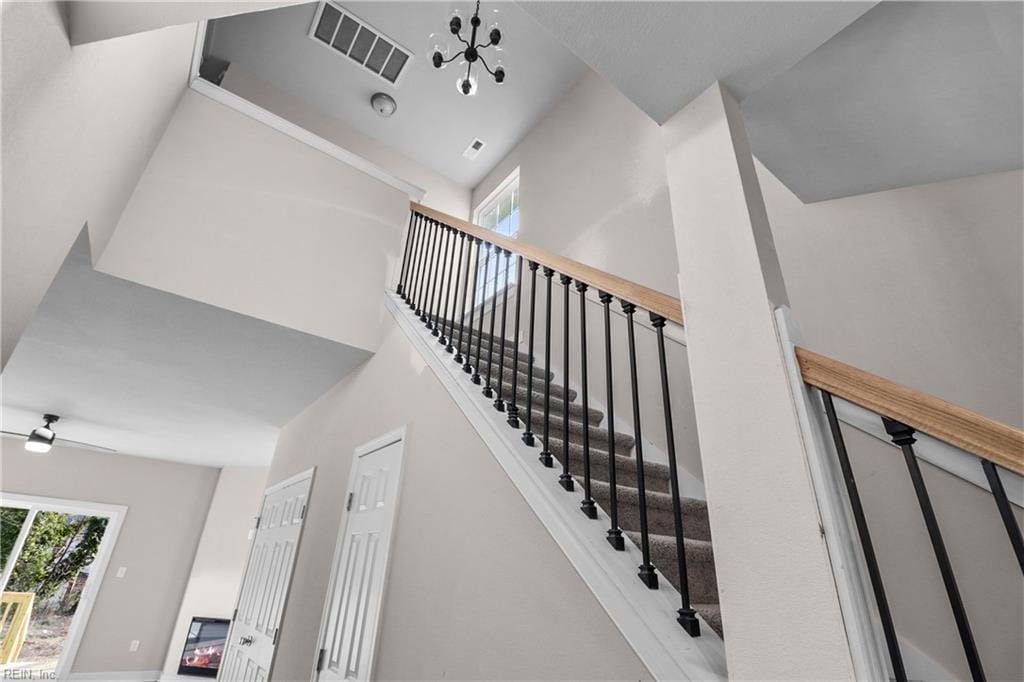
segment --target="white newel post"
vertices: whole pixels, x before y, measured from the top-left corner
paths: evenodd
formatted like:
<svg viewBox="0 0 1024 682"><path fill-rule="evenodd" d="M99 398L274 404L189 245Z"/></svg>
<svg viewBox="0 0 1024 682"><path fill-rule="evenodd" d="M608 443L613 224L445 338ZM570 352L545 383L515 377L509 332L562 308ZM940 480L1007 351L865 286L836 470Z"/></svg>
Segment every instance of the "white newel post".
<svg viewBox="0 0 1024 682"><path fill-rule="evenodd" d="M787 304L786 292L738 103L718 82L663 125L668 182L678 255L692 388L715 551L730 677L738 679L855 679L855 669L818 510L786 366L785 352L776 329L774 309Z"/></svg>

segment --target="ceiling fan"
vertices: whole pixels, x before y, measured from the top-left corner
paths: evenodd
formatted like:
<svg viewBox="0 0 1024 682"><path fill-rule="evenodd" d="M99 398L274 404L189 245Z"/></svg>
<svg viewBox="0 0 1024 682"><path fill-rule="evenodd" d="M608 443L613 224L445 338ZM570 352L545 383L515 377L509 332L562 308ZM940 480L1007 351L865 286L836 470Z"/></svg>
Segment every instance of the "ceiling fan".
<svg viewBox="0 0 1024 682"><path fill-rule="evenodd" d="M44 424L27 434L4 430L0 431L3 435L21 438L25 438L24 448L31 452L42 454L49 452L56 440L63 445L106 452L118 452L114 449L105 447L94 444L57 437L52 425L61 419L58 415L50 414L43 414Z"/></svg>

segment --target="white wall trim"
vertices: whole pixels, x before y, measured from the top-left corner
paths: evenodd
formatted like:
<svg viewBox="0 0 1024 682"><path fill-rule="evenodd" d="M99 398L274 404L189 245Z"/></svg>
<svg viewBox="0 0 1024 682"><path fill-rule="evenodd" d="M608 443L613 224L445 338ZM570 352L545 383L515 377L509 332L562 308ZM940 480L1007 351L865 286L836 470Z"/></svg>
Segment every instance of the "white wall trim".
<svg viewBox="0 0 1024 682"><path fill-rule="evenodd" d="M93 561L94 569L85 585L75 616L72 620L55 672L55 679L66 679L69 675L107 570L108 565L128 510L127 506L16 493L0 491L0 501L3 505L48 511L77 514L83 513L107 518L108 522ZM158 670L153 678L147 678L154 681L159 674ZM2 588L6 589L6 580Z"/></svg>
<svg viewBox="0 0 1024 682"><path fill-rule="evenodd" d="M917 441L914 445L914 450L917 457L941 469L990 493L991 489L985 476L978 457L919 431L915 435ZM838 397L834 396L837 417L846 424L885 443L898 452L899 448L891 440L884 430L880 417L871 411ZM1009 501L1019 507L1024 507L1024 477L1001 467L997 467Z"/></svg>
<svg viewBox="0 0 1024 682"><path fill-rule="evenodd" d="M392 292L385 292L385 303L397 323L446 389L547 530L655 679L694 680L727 680L725 649L722 641L705 623L700 638L690 638L675 622L678 593L664 579L659 590L648 590L635 576L635 568L641 561L639 550L629 543L624 553L611 550L597 524L579 513L580 491L570 494L553 484L550 471L538 462L536 449L525 446L504 420L506 415L493 410L488 402L480 400L476 386L464 380L464 374L422 326L414 322L400 298ZM607 525L607 517L599 510L600 517Z"/></svg>
<svg viewBox="0 0 1024 682"><path fill-rule="evenodd" d="M162 679L160 670L148 670L144 671L128 671L94 672L73 673L67 679L74 681L117 682L154 682ZM182 680L187 679L192 680L201 679L193 677L187 678L181 677Z"/></svg>
<svg viewBox="0 0 1024 682"><path fill-rule="evenodd" d="M785 362L787 376L819 517L819 522L825 541L847 637L851 660L858 680L889 680L889 665L886 645L878 623L878 614L855 524L846 496L845 485L831 439L826 436L826 428L816 394L804 383L795 354L795 347L800 341L799 329L788 306L781 306L774 311L776 331Z"/></svg>
<svg viewBox="0 0 1024 682"><path fill-rule="evenodd" d="M194 52L190 73L190 88L291 138L356 169L406 194L413 201L422 202L425 190L396 176L370 161L323 138L233 93L199 77L198 70L201 62L206 30L206 21L197 23Z"/></svg>

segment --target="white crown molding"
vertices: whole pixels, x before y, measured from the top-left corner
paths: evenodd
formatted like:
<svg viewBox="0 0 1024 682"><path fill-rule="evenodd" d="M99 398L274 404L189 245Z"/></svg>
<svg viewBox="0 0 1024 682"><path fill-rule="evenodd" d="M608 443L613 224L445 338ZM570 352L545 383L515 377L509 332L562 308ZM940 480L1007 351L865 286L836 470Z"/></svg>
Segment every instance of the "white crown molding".
<svg viewBox="0 0 1024 682"><path fill-rule="evenodd" d="M579 513L580 493L569 494L551 482L551 470L538 463L536 448L529 448L519 441L519 431L511 429L505 421L506 415L493 409L488 401L481 400L478 388L465 380L465 376L427 330L411 319L403 301L394 292L386 292L385 301L387 309L485 443L492 454L655 679L672 680L726 680L727 676L724 642L704 623L700 637L690 638L675 621L679 600L678 593L663 579L659 590L649 590L634 576L641 559L639 550L628 542L623 553L612 550L604 539L603 527ZM607 526L607 517L599 510L600 517Z"/></svg>

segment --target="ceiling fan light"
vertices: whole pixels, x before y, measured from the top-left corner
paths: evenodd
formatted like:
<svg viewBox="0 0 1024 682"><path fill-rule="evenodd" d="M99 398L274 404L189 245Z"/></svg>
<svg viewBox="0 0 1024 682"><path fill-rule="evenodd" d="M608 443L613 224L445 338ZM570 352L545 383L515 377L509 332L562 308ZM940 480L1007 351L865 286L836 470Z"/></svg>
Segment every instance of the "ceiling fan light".
<svg viewBox="0 0 1024 682"><path fill-rule="evenodd" d="M36 428L31 431L27 438L24 446L27 451L38 453L46 453L50 451L55 439L55 433L51 426L51 424L59 420L58 416L47 413L44 417L44 425Z"/></svg>
<svg viewBox="0 0 1024 682"><path fill-rule="evenodd" d="M48 453L52 447L55 438L55 434L51 429L44 427L38 427L30 433L25 443L25 449L32 452L41 453Z"/></svg>

